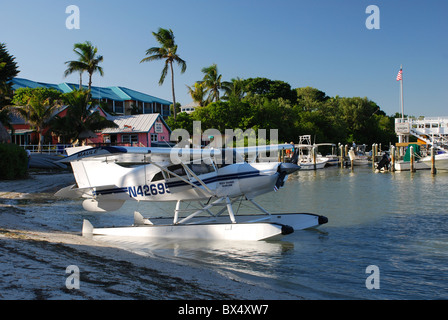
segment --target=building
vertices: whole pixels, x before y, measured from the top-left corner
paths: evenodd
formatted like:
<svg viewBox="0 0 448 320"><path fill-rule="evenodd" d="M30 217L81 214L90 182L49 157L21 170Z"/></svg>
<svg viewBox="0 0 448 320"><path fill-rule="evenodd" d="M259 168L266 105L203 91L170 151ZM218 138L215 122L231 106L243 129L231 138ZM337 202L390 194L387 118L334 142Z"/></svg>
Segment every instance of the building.
<svg viewBox="0 0 448 320"><path fill-rule="evenodd" d="M112 117L108 117L108 119L113 120L118 127L116 128L107 128L102 131L99 137L103 141L94 141L100 143L110 143L113 145L119 145L143 147L168 147L172 145L169 143L171 131L163 119L160 114L145 114L141 115L119 116Z"/></svg>
<svg viewBox="0 0 448 320"><path fill-rule="evenodd" d="M196 108L199 107L199 103L197 102L190 102L189 104L183 105L181 107L181 112L185 112L189 114L195 111Z"/></svg>
<svg viewBox="0 0 448 320"><path fill-rule="evenodd" d="M105 87L91 86L91 92L92 98L98 100L107 104L108 110L112 113L121 115L142 114L159 113L163 118L167 118L170 114L170 106L172 102L127 88L118 86ZM13 91L23 87L32 88L43 87L56 89L64 93L70 92L74 89L80 88L78 84L68 83L53 84L33 81L31 80L20 78L14 78L12 81L12 85ZM82 86L86 89L87 89L87 86Z"/></svg>
<svg viewBox="0 0 448 320"><path fill-rule="evenodd" d="M170 106L171 102L130 89L118 86L112 87L100 87L92 86L92 98L105 102L113 115L104 110L98 106L96 107L102 116L115 122L119 128L107 129L95 133L96 137L93 136L86 141L90 144L107 144L131 146L142 146L146 147L157 146L169 146L169 139L171 131L163 119L170 115ZM37 144L38 136L23 119L11 114L11 122L15 130L11 135L11 142L30 148L32 144ZM14 90L25 87L30 88L44 87L58 90L65 93L69 92L79 87L78 85L65 83L57 84L42 83L20 78L14 78L12 81L12 86ZM63 107L54 114L63 117L66 113L66 107ZM57 144L57 137L51 136L46 143L53 144ZM43 133L48 135L48 129L45 129Z"/></svg>

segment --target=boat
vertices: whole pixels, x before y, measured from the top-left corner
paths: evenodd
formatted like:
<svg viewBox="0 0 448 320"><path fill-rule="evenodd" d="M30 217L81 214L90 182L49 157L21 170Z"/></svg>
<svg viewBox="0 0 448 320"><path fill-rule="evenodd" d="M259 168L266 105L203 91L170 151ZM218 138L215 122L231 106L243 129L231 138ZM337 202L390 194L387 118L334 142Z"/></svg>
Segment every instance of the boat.
<svg viewBox="0 0 448 320"><path fill-rule="evenodd" d="M415 160L414 163L414 170L431 169L432 165L432 160L430 155L422 156L420 152L420 147L417 145L412 145L414 149ZM441 153L434 155L435 167L438 170L448 170L448 153L444 151ZM399 161L395 163L395 169L398 171L403 171L410 170L410 148L408 148L404 157L403 161Z"/></svg>
<svg viewBox="0 0 448 320"><path fill-rule="evenodd" d="M331 154L333 155L327 155L324 157L328 159L328 161L326 163L327 166L335 166L339 165L339 157L337 155Z"/></svg>
<svg viewBox="0 0 448 320"><path fill-rule="evenodd" d="M354 155L352 154L353 161L353 165L356 166L364 166L371 165L371 157L372 155L370 150L370 155L366 153L366 145L364 144L362 145L355 145L350 149L354 151Z"/></svg>
<svg viewBox="0 0 448 320"><path fill-rule="evenodd" d="M411 162L409 161L404 161L403 160L395 162L395 171L410 171L411 167ZM418 161L414 161L414 170L426 170L430 169L430 163L428 164L425 162Z"/></svg>
<svg viewBox="0 0 448 320"><path fill-rule="evenodd" d="M316 161L314 161L312 157L306 157L299 159L298 164L299 165L301 169L299 170L310 170L323 169L326 165L328 163L329 159L325 157L316 157Z"/></svg>
<svg viewBox="0 0 448 320"><path fill-rule="evenodd" d="M442 153L434 156L435 160L435 168L438 170L448 170L448 153ZM432 164L431 156L426 156L419 160L418 162L425 165L429 168L431 168L431 162Z"/></svg>
<svg viewBox="0 0 448 320"><path fill-rule="evenodd" d="M311 144L311 135L304 135L299 137L299 144L295 146L297 154L297 164L300 166L301 170L310 170L323 169L329 161L330 159L326 157L323 157L317 154L317 145Z"/></svg>

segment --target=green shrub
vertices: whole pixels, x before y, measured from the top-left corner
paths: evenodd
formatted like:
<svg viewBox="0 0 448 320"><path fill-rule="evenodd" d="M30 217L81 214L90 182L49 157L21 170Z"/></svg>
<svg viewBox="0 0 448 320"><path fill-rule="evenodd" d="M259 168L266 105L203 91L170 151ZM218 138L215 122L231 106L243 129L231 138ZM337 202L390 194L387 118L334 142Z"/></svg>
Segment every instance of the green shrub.
<svg viewBox="0 0 448 320"><path fill-rule="evenodd" d="M0 179L6 180L22 178L27 175L28 159L26 151L21 147L17 145L13 144L5 144L1 143L0 146Z"/></svg>

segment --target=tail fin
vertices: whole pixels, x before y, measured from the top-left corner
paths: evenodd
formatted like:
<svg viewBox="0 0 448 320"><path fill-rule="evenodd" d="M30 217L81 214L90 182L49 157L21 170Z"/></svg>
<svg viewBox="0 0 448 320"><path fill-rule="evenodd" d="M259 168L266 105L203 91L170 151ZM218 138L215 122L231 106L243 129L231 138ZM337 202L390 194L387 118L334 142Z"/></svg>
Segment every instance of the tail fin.
<svg viewBox="0 0 448 320"><path fill-rule="evenodd" d="M90 185L88 177L86 170L82 161L74 161L69 163L71 164L73 170L74 176L76 180L78 187L79 188L85 188L90 187ZM72 156L71 155L82 151L88 149L93 148L90 146L82 146L84 147L79 147L67 148L66 151L68 156Z"/></svg>

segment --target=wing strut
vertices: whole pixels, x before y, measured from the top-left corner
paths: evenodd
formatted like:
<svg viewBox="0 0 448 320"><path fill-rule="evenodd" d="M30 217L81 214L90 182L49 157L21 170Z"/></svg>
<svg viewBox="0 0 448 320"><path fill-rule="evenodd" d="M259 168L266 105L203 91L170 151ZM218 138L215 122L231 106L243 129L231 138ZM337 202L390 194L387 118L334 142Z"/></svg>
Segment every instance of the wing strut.
<svg viewBox="0 0 448 320"><path fill-rule="evenodd" d="M196 188L210 196L214 196L213 192L207 187L205 185L201 179L199 179L196 175L195 178L206 188L205 190L196 185L190 181L184 178L165 168L155 163L153 163L151 164L157 167L161 170L180 179L191 186ZM184 168L186 167L182 164L181 165L185 167Z"/></svg>
<svg viewBox="0 0 448 320"><path fill-rule="evenodd" d="M209 188L208 187L194 172L183 163L181 163L181 164L187 172L193 176L210 194L213 194L212 190Z"/></svg>

